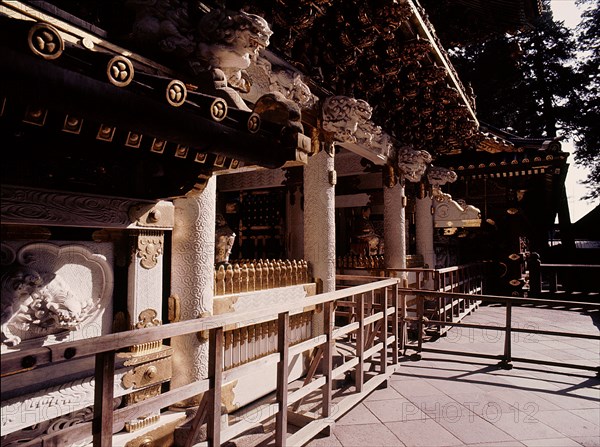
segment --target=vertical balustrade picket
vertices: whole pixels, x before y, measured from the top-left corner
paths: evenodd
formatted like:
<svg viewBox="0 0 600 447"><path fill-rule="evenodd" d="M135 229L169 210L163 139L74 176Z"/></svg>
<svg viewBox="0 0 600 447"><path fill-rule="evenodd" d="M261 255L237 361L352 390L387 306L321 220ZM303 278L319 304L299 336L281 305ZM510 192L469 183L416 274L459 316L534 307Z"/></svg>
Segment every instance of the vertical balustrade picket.
<svg viewBox="0 0 600 447"><path fill-rule="evenodd" d="M112 447L113 412L114 374L115 351L109 351L96 354L95 359L95 377L94 400L94 415L92 427L94 447Z"/></svg>
<svg viewBox="0 0 600 447"><path fill-rule="evenodd" d="M289 353L290 325L289 313L285 312L278 315L278 340L277 347L279 354L279 361L277 367L277 389L276 396L279 409L276 418L276 445L282 447L287 446L287 427L288 375Z"/></svg>

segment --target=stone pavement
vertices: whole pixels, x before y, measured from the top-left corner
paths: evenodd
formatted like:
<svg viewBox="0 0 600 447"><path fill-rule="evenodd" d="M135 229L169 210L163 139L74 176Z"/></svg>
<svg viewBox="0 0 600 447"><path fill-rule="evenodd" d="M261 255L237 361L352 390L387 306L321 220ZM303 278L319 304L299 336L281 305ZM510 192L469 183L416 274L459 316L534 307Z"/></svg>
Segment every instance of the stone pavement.
<svg viewBox="0 0 600 447"><path fill-rule="evenodd" d="M307 447L352 446L400 446L415 447L454 446L535 447L600 446L600 382L595 372L519 362L515 362L513 370L502 370L497 365L497 360L423 352L422 361L411 361L406 357L400 368L390 379L387 388L374 391L364 401L337 420L330 436L313 439ZM598 367L600 363L600 341L518 333L513 333L512 353L514 357L537 359ZM569 331L598 335L600 324L600 311L558 310L543 308L513 307L513 326L558 331ZM425 348L460 350L494 355L503 353L503 333L493 330L454 328L445 337L423 344ZM463 321L470 323L485 323L503 326L505 319L505 308L492 305L481 307Z"/></svg>

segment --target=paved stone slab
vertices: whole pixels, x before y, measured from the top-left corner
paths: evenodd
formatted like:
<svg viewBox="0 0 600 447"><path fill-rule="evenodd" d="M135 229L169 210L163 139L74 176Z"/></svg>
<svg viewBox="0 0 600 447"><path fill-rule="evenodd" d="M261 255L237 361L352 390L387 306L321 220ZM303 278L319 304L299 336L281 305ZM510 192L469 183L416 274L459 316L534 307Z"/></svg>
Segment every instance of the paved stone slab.
<svg viewBox="0 0 600 447"><path fill-rule="evenodd" d="M359 405L337 421L331 436L316 439L307 445L311 447L368 447L391 446L422 447L600 447L600 382L593 372L516 362L512 370L498 369L497 360L424 352L422 361L404 361L399 369L389 380L389 388L375 391ZM557 357L576 363L598 364L600 342L580 339L565 339L558 342L547 336L529 337L519 334L514 340L513 355L557 361ZM597 335L598 331L588 316L572 312L519 308L515 320L519 327L535 327L554 330L569 330ZM489 353L502 353L503 339L493 330L467 331L452 335L453 328L448 335L424 346L452 349L484 350ZM487 321L491 324L504 325L504 308L483 306L467 318L467 322Z"/></svg>
<svg viewBox="0 0 600 447"><path fill-rule="evenodd" d="M461 441L432 419L423 419L425 420L398 422L391 422L386 424L387 428L393 432L397 437L403 441L406 446L415 447L460 446L464 444Z"/></svg>
<svg viewBox="0 0 600 447"><path fill-rule="evenodd" d="M449 411L440 419L436 421L455 436L463 442L467 444L482 442L491 442L514 441L515 439L483 418L479 417L476 413L471 412L466 409L462 410L458 409L454 415Z"/></svg>
<svg viewBox="0 0 600 447"><path fill-rule="evenodd" d="M365 402L384 400L397 399L401 399L402 397L390 384L387 388L383 389L379 389L372 392L365 400Z"/></svg>
<svg viewBox="0 0 600 447"><path fill-rule="evenodd" d="M331 434L330 436L315 438L306 445L306 447L342 447L342 445L335 435Z"/></svg>
<svg viewBox="0 0 600 447"><path fill-rule="evenodd" d="M512 414L501 414L494 418L486 419L495 426L512 436L512 437L521 441L535 439L545 439L560 438L562 434L546 425L525 412L516 412Z"/></svg>
<svg viewBox="0 0 600 447"><path fill-rule="evenodd" d="M338 420L336 422L337 425L344 426L349 425L372 424L376 424L380 422L376 416L366 407L364 403L361 403L348 412Z"/></svg>
<svg viewBox="0 0 600 447"><path fill-rule="evenodd" d="M600 436L600 427L587 420L567 411L541 411L535 415L535 418L565 435L569 437L593 437Z"/></svg>
<svg viewBox="0 0 600 447"><path fill-rule="evenodd" d="M573 437L573 441L574 440L584 447L600 447L600 436L586 437L582 437L576 436L578 437Z"/></svg>
<svg viewBox="0 0 600 447"><path fill-rule="evenodd" d="M378 424L368 424L341 426L336 425L334 428L334 435L344 447L363 447L367 446L388 447L393 447L409 445L402 442L384 425L380 423Z"/></svg>
<svg viewBox="0 0 600 447"><path fill-rule="evenodd" d="M581 444L569 438L565 437L559 437L561 438L543 439L524 440L523 444L528 447L581 447Z"/></svg>
<svg viewBox="0 0 600 447"><path fill-rule="evenodd" d="M589 421L598 426L600 426L600 410L596 409L581 409L579 410L570 410L570 412L580 417Z"/></svg>
<svg viewBox="0 0 600 447"><path fill-rule="evenodd" d="M376 417L382 422L406 421L411 420L421 420L427 418L426 414L420 410L418 406L411 402L405 399L397 399L395 400L386 400L366 402L365 404Z"/></svg>
<svg viewBox="0 0 600 447"><path fill-rule="evenodd" d="M420 381L400 382L392 382L391 386L403 396L406 397L417 396L438 395L440 394L440 390L424 380L418 380Z"/></svg>

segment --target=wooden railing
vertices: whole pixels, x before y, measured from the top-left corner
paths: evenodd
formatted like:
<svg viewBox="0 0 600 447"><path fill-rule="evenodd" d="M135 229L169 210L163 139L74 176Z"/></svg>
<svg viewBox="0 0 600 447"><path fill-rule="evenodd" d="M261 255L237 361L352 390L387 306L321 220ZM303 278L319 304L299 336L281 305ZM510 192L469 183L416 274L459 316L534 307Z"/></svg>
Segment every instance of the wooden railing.
<svg viewBox="0 0 600 447"><path fill-rule="evenodd" d="M408 288L419 290L429 290L449 293L440 295L434 300L429 300L426 307L429 319L450 322L458 322L472 311L476 310L479 304L478 295L482 294L484 290L485 267L483 263L475 263L439 269L413 268L390 268L382 269L378 277L358 275L337 275L336 278L340 287L350 284L363 283L370 280L404 276L410 278L401 285ZM417 311L417 299L412 296L406 296L406 312L410 315L415 315ZM450 329L449 325L432 325L427 325L429 330L434 332L438 335L442 335ZM458 298L451 293L460 293L468 295L468 298Z"/></svg>
<svg viewBox="0 0 600 447"><path fill-rule="evenodd" d="M594 294L596 299L600 299L600 265L584 264L559 264L541 263L538 254L531 253L527 261L527 265L529 272L529 290L528 294L533 297L541 297L548 294L573 293ZM544 288L544 284L547 284L547 288Z"/></svg>
<svg viewBox="0 0 600 447"><path fill-rule="evenodd" d="M61 343L2 355L2 375L19 374L25 382L31 370L54 364L69 368L69 361L91 356L95 357L95 389L93 421L83 423L41 436L23 446L68 445L93 436L93 446L112 446L112 435L122 430L126 422L163 409L194 396L203 395L186 445L192 445L201 425L207 423L207 445L216 446L261 423L275 413L276 427L273 435L277 446L302 445L326 428L378 386L385 382L398 366L398 347L402 340L399 321L404 317L398 298L398 279L387 279L311 297L298 303L272 306L238 314L233 313L123 332L77 341ZM173 389L138 403L113 410L113 388L116 353L133 345L201 332L209 335L208 378ZM221 386L269 364L277 364L277 387L274 398L268 409L252 420L244 417L231 425L222 426ZM224 331L269 321L277 321L277 342L275 351L256 360L224 370ZM324 329L309 339L291 346L290 317L304 312L310 307L319 309L316 315L323 315ZM293 383L293 389L288 382L289 358L305 351L317 352L304 383ZM288 417L303 399L310 394L313 418L291 435L288 431ZM332 382L354 371L354 391L346 394L333 405ZM347 302L355 303L356 319L340 327L334 327L337 307ZM347 344L353 352L342 364L333 366L333 343ZM368 362L375 363L377 369L365 374Z"/></svg>
<svg viewBox="0 0 600 447"><path fill-rule="evenodd" d="M416 346L403 345L404 350L412 349L416 351L416 355L411 356L414 361L421 358L420 353L424 352L482 358L497 359L500 366L506 369L512 369L512 362L520 362L594 371L600 376L600 366L593 366L518 357L512 356L512 333L522 333L585 339L600 340L600 335L555 331L513 326L512 308L519 305L542 306L546 309L563 309L575 306L579 309L600 310L598 303L549 300L539 299L483 295L477 296L480 301L498 303L505 305L505 326L495 326L488 324L480 324L453 322L427 319L424 304L427 299L438 299L443 295L439 292L423 291L417 291L410 289L400 289L401 301L403 300L402 296L416 296L417 302L417 312L416 317L406 317L401 321L404 325L416 320L419 330L419 335ZM437 349L423 347L423 333L422 329L425 324L435 324L475 329L504 331L504 338L503 353L499 354L477 353L462 351ZM452 295L453 299L468 299L469 295L456 293Z"/></svg>

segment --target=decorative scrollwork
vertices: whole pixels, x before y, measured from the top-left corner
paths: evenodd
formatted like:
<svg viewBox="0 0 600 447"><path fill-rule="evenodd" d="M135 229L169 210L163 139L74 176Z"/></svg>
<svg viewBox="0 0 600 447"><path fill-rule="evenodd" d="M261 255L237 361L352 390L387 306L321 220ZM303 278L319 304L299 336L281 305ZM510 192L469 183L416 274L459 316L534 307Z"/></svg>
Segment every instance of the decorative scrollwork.
<svg viewBox="0 0 600 447"><path fill-rule="evenodd" d="M212 119L218 122L223 120L227 116L228 108L227 103L221 98L216 98L212 103L210 107L210 113Z"/></svg>
<svg viewBox="0 0 600 447"><path fill-rule="evenodd" d="M185 85L182 81L177 80L173 80L167 85L166 92L166 98L168 103L174 107L178 107L184 104L187 97L187 89Z"/></svg>
<svg viewBox="0 0 600 447"><path fill-rule="evenodd" d="M137 254L141 260L140 262L141 266L147 269L151 269L157 265L159 256L163 254L163 246L164 240L162 232L145 231L140 233L138 237Z"/></svg>
<svg viewBox="0 0 600 447"><path fill-rule="evenodd" d="M261 124L261 120L259 115L255 113L253 113L249 118L247 124L248 131L252 133L257 133L260 128Z"/></svg>
<svg viewBox="0 0 600 447"><path fill-rule="evenodd" d="M137 329L152 327L159 326L163 323L157 318L158 314L157 310L151 309L145 309L140 313L138 317L138 321L135 326L136 330Z"/></svg>
<svg viewBox="0 0 600 447"><path fill-rule="evenodd" d="M45 23L35 23L30 29L28 35L28 46L34 54L48 60L58 59L64 51L64 42L60 34L56 28L49 24Z"/></svg>
<svg viewBox="0 0 600 447"><path fill-rule="evenodd" d="M108 63L106 72L109 80L113 85L120 87L124 87L130 84L134 77L134 69L133 65L129 59L123 56L118 55L110 59Z"/></svg>

